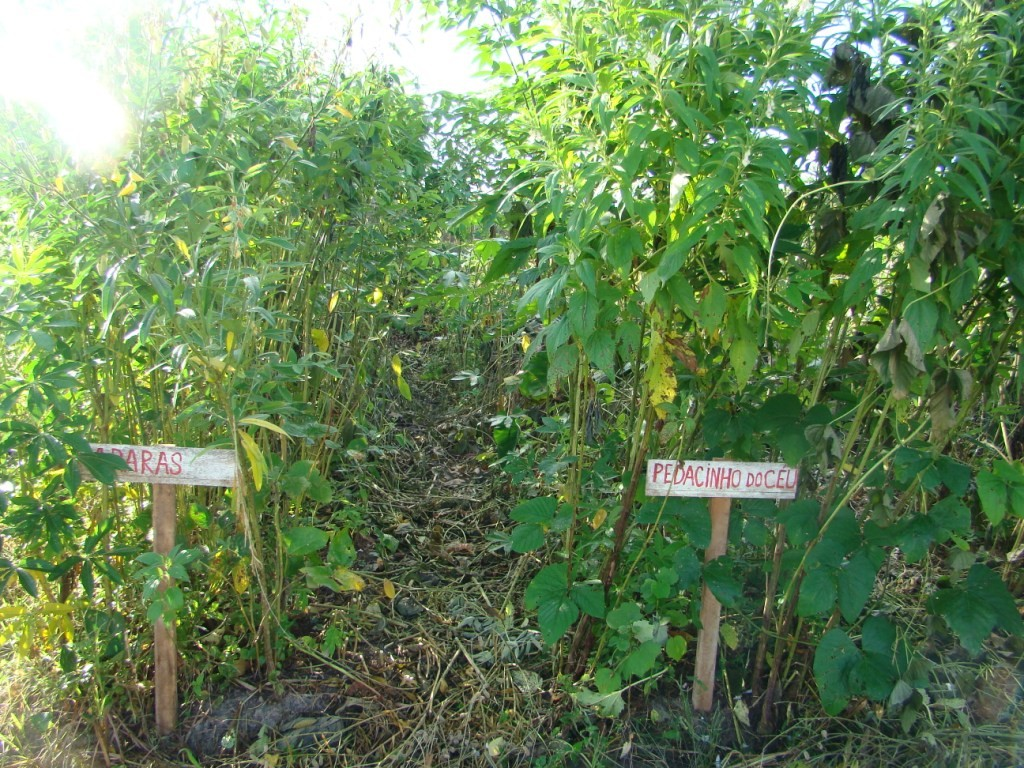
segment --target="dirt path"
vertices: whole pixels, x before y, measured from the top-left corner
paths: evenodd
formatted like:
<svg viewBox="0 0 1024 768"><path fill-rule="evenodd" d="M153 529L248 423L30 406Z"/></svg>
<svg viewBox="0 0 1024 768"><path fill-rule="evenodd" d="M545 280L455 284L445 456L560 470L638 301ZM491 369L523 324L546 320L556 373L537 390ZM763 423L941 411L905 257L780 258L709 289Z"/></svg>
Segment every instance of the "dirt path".
<svg viewBox="0 0 1024 768"><path fill-rule="evenodd" d="M337 765L481 765L495 759L505 765L528 764L551 711L549 694L543 689L547 663L537 631L525 621L518 603L531 562L504 552L486 537L503 527L508 504L485 454L489 439L479 428L486 417L463 382L453 382L451 372L438 370L432 361L445 359L432 342L399 352L413 400L392 396L383 415L387 446L372 446L358 480L366 500L365 525L352 536L358 552L357 570L367 578L363 591L343 593L318 591L291 627L299 648L279 685L238 690L192 720L186 742L200 760L246 755L266 765Z"/></svg>

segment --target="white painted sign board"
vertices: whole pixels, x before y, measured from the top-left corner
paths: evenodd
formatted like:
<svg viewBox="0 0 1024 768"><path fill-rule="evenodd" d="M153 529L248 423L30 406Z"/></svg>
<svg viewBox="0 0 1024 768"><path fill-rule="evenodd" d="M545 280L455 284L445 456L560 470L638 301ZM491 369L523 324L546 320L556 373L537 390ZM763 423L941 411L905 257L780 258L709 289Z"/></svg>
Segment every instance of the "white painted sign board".
<svg viewBox="0 0 1024 768"><path fill-rule="evenodd" d="M781 463L741 462L725 460L701 461L649 460L647 468L646 496L674 496L709 498L711 538L705 553L705 562L709 563L726 554L731 498L791 499L797 496L798 470ZM693 708L700 712L710 712L713 705L714 684L721 616L721 604L705 583L703 587L700 617L701 627L698 633L693 694Z"/></svg>
<svg viewBox="0 0 1024 768"><path fill-rule="evenodd" d="M671 496L713 498L742 498L791 499L796 497L798 482L798 470L781 463L718 461L697 461L649 460L647 467L646 496Z"/></svg>
<svg viewBox="0 0 1024 768"><path fill-rule="evenodd" d="M94 453L116 455L123 458L129 469L116 472L119 482L151 484L153 493L152 515L154 552L167 556L174 548L176 521L176 485L234 487L238 484L239 470L234 451L170 446L137 446L114 444L90 444ZM162 618L157 620L154 629L155 707L157 730L162 735L167 735L176 728L178 706L176 628L165 626ZM164 591L171 583L168 578L160 587ZM91 477L83 466L83 476Z"/></svg>
<svg viewBox="0 0 1024 768"><path fill-rule="evenodd" d="M136 446L112 444L92 444L91 448L96 453L117 455L124 459L130 469L118 471L117 477L120 482L223 487L234 487L237 483L238 468L235 451L171 446Z"/></svg>

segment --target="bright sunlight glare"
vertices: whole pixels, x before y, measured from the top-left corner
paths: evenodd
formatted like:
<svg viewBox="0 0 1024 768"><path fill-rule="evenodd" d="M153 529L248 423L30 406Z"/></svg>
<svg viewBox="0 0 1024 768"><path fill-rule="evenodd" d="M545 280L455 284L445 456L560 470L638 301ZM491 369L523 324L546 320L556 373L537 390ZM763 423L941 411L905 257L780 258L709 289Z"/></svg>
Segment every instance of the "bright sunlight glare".
<svg viewBox="0 0 1024 768"><path fill-rule="evenodd" d="M0 30L0 97L33 106L46 114L58 139L67 147L76 162L95 166L121 154L130 129L126 110L87 62L87 40L102 41L104 31L147 8L163 4L163 0L8 0L5 23ZM406 70L424 94L444 90L464 93L481 92L486 86L476 75L471 53L459 47L457 34L427 26L419 9L401 18L380 10L380 0L297 0L310 10L307 32L311 40L327 47L349 45L349 65L360 69L373 62ZM214 9L219 0L213 0L205 5ZM281 7L289 5L291 0L278 0Z"/></svg>
<svg viewBox="0 0 1024 768"><path fill-rule="evenodd" d="M110 21L133 4L128 0L112 2L35 2L20 0L6 8L6 22L0 34L0 97L34 106L46 114L56 135L66 146L77 162L96 163L117 154L127 137L129 125L125 110L105 86L96 72L89 69L75 54L85 39L84 32Z"/></svg>

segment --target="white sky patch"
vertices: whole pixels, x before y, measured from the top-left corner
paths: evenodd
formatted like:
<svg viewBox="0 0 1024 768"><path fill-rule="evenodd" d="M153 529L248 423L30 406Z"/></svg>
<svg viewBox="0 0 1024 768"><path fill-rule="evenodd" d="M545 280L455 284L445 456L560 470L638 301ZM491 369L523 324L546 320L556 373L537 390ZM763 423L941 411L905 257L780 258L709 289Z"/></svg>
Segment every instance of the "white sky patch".
<svg viewBox="0 0 1024 768"><path fill-rule="evenodd" d="M425 94L446 91L465 94L480 93L488 89L488 82L479 75L473 52L463 45L457 32L430 25L418 7L404 16L381 12L381 0L308 0L306 6L310 11L308 30L312 40L331 51L351 41L350 64L356 71L374 63L406 71L416 82L418 91Z"/></svg>

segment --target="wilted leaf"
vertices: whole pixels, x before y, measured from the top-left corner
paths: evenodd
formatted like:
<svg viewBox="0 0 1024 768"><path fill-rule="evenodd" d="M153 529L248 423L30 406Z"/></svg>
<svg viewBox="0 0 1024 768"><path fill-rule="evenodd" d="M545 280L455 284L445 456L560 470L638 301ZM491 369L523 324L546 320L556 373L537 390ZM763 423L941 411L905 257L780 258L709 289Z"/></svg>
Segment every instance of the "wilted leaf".
<svg viewBox="0 0 1024 768"><path fill-rule="evenodd" d="M650 403L663 417L666 413L661 406L672 403L676 397L677 389L677 381L670 349L665 343L661 334L656 330L652 333L647 368L645 374L648 386Z"/></svg>
<svg viewBox="0 0 1024 768"><path fill-rule="evenodd" d="M254 487L258 492L262 487L263 479L267 471L267 464L262 452L251 436L243 430L238 430L238 436L249 463L250 468L252 472Z"/></svg>

